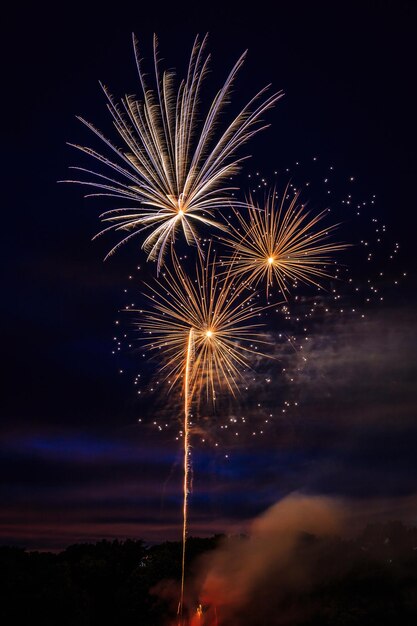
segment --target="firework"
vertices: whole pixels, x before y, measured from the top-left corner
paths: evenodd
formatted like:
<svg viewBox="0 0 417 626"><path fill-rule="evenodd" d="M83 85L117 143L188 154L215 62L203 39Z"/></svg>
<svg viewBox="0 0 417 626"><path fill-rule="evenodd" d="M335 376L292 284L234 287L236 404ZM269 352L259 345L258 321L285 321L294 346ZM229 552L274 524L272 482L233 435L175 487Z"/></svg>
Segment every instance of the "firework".
<svg viewBox="0 0 417 626"><path fill-rule="evenodd" d="M254 293L249 293L244 285L236 285L233 276L233 265L224 273L209 249L207 260L199 256L193 278L173 253L173 271L166 269L161 280L155 280L156 286L147 285L149 289L148 297L152 302L152 310L141 311L140 329L151 337L144 346L150 350L160 352L163 359L162 371L172 387L184 377L184 364L189 357L188 346L189 332L193 331L193 354L190 365L189 387L193 396L195 389L206 389L207 399L215 400L217 390L226 389L233 394L238 390L238 383L243 371L250 367L250 356L262 354L256 345L268 343L260 330L263 325L259 318L265 307L254 303Z"/></svg>
<svg viewBox="0 0 417 626"><path fill-rule="evenodd" d="M326 270L331 262L330 254L348 247L344 244L333 243L328 240L337 225L322 227L321 223L327 212L326 210L312 216L303 203L299 202L300 192L295 193L290 199L288 186L280 199L275 189L269 192L262 208L250 195L247 202L247 217L241 212L235 210L238 226L229 223L230 238L221 238L232 252L225 260L232 267L231 274L235 276L240 275L250 285L257 287L261 281L266 283L266 294L275 281L286 300L292 284L299 282L308 283L320 287L320 279L333 276Z"/></svg>
<svg viewBox="0 0 417 626"><path fill-rule="evenodd" d="M168 245L174 241L177 234L182 232L188 244L194 243L199 247L197 226L202 224L225 229L215 218L216 211L228 205L231 199L230 177L238 171L241 163L246 157L236 157L236 151L255 134L268 126L261 121L262 114L282 96L282 91L266 96L267 86L255 95L234 119L221 131L219 117L230 96L230 92L236 76L244 61L246 52L239 58L202 119L199 110L202 85L208 69L209 57L205 51L207 36L201 42L197 37L193 46L186 78L177 86L173 72L160 70L157 40L154 36L154 63L155 85L152 89L145 80L135 38L134 48L142 96L141 100L128 95L117 104L106 88L102 86L118 137L124 147L119 148L89 122L79 118L91 131L97 135L116 156L111 158L89 147L71 144L106 167L109 174L80 167L73 168L93 177L88 180L65 181L90 186L96 189L90 196L108 196L133 205L128 207L121 206L105 212L100 216L103 222L110 224L95 236L114 230L123 236L107 255L112 255L122 244L146 230L146 237L142 245L151 260L157 261L158 273L162 264Z"/></svg>
<svg viewBox="0 0 417 626"><path fill-rule="evenodd" d="M219 267L209 250L206 259L199 255L194 281L173 252L173 272L167 269L155 287L148 286L153 307L151 311L141 311L142 318L140 324L141 330L153 337L145 344L148 349L161 352L164 362L161 369L173 386L182 381L184 404L183 448L184 452L183 477L183 516L181 589L178 610L179 624L182 624L188 508L190 458L190 412L194 395L205 387L209 398L215 400L217 390L225 387L234 395L243 370L249 367L250 355L259 355L256 343L266 343L264 336L259 332L262 325L258 318L264 308L253 303L253 294L249 294L244 286L235 286L229 270L225 277L219 278Z"/></svg>

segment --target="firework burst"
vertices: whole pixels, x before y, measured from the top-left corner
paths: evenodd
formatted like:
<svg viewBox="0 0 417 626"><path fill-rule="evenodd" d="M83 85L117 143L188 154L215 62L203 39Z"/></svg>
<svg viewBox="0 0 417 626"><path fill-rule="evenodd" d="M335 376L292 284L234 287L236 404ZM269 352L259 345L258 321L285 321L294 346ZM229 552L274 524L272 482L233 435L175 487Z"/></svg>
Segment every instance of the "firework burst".
<svg viewBox="0 0 417 626"><path fill-rule="evenodd" d="M254 303L254 294L248 292L244 285L236 285L232 275L233 265L223 276L219 265L209 250L206 260L199 256L195 271L195 276L191 277L177 257L173 253L173 271L166 269L161 280L156 280L156 286L149 286L148 298L152 300L152 311L141 311L140 329L150 337L145 347L154 352L159 351L163 360L162 371L170 382L171 387L184 377L184 363L189 362L188 388L192 397L195 389L206 389L207 399L215 399L217 390L226 389L235 395L243 371L249 368L251 357L262 354L258 349L258 344L268 343L261 331L263 324L260 319L264 307ZM190 356L189 334L192 330L192 355Z"/></svg>
<svg viewBox="0 0 417 626"><path fill-rule="evenodd" d="M154 37L154 63L155 85L152 89L145 80L135 38L134 48L142 95L140 101L133 96L126 96L117 104L103 85L108 107L123 148L119 148L89 122L79 118L92 131L97 135L116 156L114 160L89 147L71 144L108 168L109 175L80 167L72 168L89 175L93 179L65 181L90 186L98 190L89 196L108 196L134 205L127 207L122 206L105 212L100 216L103 222L110 224L95 236L114 230L123 237L110 251L106 258L112 254L123 244L145 230L147 235L142 244L150 260L156 261L159 273L168 246L181 231L188 244L194 243L199 247L197 226L202 224L225 229L215 218L215 213L231 201L230 194L233 189L228 181L239 169L245 157L236 158L236 151L255 134L267 127L261 120L262 115L282 96L282 91L266 96L267 86L254 96L235 118L221 131L219 127L219 116L228 100L235 78L244 61L245 53L236 62L211 104L205 117L200 120L199 106L202 85L208 69L209 57L205 52L207 36L201 41L196 37L192 50L186 78L177 86L173 72L160 70L157 38Z"/></svg>
<svg viewBox="0 0 417 626"><path fill-rule="evenodd" d="M333 277L327 269L332 262L330 255L347 247L347 245L329 242L329 237L337 226L320 227L327 209L313 216L300 201L300 192L296 192L290 199L288 185L280 199L274 188L268 193L262 208L250 195L247 201L247 216L241 212L234 210L238 226L229 223L230 236L221 240L233 251L225 260L228 265L232 276L240 275L247 283L256 287L263 281L266 282L266 294L275 281L286 300L292 284L302 282L321 287L320 279Z"/></svg>

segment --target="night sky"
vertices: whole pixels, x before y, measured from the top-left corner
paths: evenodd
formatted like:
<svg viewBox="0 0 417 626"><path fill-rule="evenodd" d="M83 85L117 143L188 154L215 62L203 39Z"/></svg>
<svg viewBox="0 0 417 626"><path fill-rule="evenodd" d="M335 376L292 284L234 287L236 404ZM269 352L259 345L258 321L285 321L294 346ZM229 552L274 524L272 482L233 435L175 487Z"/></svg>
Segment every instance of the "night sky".
<svg viewBox="0 0 417 626"><path fill-rule="evenodd" d="M272 126L252 142L247 152L253 156L238 179L244 191L262 177L279 182L316 180L313 205L328 204L342 222L340 238L355 245L341 258L362 290L368 275L383 273L369 308L342 277L337 287L346 306L343 315L335 304L327 316L308 321L307 363L300 369L299 356L280 345L279 333L288 331L288 322L278 313L270 323L279 365L268 363L239 397L224 404L214 417L204 408L200 423L208 430L205 444L195 437L193 494L191 498L191 535L244 531L246 522L291 492L328 495L346 499L354 522L397 518L417 525L416 315L415 244L416 225L416 89L417 7L414 2L277 2L273 12L256 2L250 11L198 3L193 7L119 2L110 10L87 3L56 6L56 13L40 3L19 6L3 25L3 117L3 313L0 543L55 550L77 541L129 537L155 541L179 538L181 522L181 445L176 440L178 403L162 389L151 393L155 364L144 358L129 317L118 312L129 302L140 302L140 280L153 274L136 242L103 264L112 237L90 242L99 227L100 202L83 198L81 187L57 184L81 158L65 142L90 143L90 134L74 117L81 114L107 132L111 128L98 80L105 82L114 94L139 93L130 34L136 32L144 58L150 59L153 32L158 33L162 58L182 75L195 34L208 32L212 63L207 88L211 95L244 49L250 52L236 84L231 105L233 112L267 82L286 95L266 117ZM386 225L383 243L371 264L359 243L363 236L376 244L373 218ZM220 424L244 416L246 423L233 438ZM352 206L339 202L350 195L367 202L357 220ZM301 288L299 315L308 310L316 295ZM319 195L330 166L334 167L330 196ZM291 331L301 336L303 324L294 324ZM129 335L117 351L117 341L124 332ZM141 373L140 394L133 380ZM297 302L288 304L296 318Z"/></svg>

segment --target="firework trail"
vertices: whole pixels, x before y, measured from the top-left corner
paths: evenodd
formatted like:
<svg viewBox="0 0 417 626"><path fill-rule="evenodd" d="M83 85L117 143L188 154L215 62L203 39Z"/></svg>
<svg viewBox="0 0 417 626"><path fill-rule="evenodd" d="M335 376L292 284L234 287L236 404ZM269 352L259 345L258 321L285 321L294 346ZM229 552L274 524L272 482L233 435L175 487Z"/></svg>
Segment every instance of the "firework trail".
<svg viewBox="0 0 417 626"><path fill-rule="evenodd" d="M148 285L149 291L147 295L152 303L152 311L141 310L140 329L153 338L144 345L150 350L161 352L163 359L161 370L170 381L171 387L183 380L184 414L183 449L184 456L182 570L180 599L178 607L179 624L182 624L184 597L185 563L187 529L190 459L190 425L189 420L193 399L206 386L207 400L215 401L216 390L225 388L233 394L238 390L238 381L243 375L244 370L250 368L249 355L260 355L256 343L267 344L265 337L259 330L264 325L257 319L266 308L253 303L254 293L249 293L244 285L236 286L230 272L219 279L219 267L209 248L206 259L200 256L196 265L195 278L190 277L173 252L173 272L166 270L162 276L162 280L156 280L156 288Z"/></svg>
<svg viewBox="0 0 417 626"><path fill-rule="evenodd" d="M141 65L137 42L134 37L134 49L142 96L141 100L127 95L118 104L103 85L107 106L123 148L119 148L91 123L79 118L116 156L115 160L90 147L70 144L107 168L108 174L81 167L72 168L87 175L86 180L67 180L97 189L88 196L108 196L120 202L133 203L133 206L119 206L101 214L102 222L110 224L95 236L114 230L123 237L110 251L106 258L111 255L123 244L144 231L147 235L142 244L150 260L156 261L159 273L167 249L181 230L188 244L200 246L196 226L203 224L221 229L225 227L213 218L217 210L229 206L233 200L229 193L236 189L227 182L240 168L242 161L249 157L236 157L237 150L253 136L268 126L261 121L262 116L283 95L280 91L266 97L267 86L256 94L224 129L220 130L220 115L230 98L230 92L236 76L244 61L246 52L241 55L213 100L205 117L200 121L199 104L210 57L205 51L207 36L201 41L196 37L192 50L186 78L177 85L173 72L160 70L157 39L154 35L154 63L155 85L152 89L147 83Z"/></svg>
<svg viewBox="0 0 417 626"><path fill-rule="evenodd" d="M184 474L183 485L183 523L182 546L182 567L181 582L180 599L178 609L178 616L182 621L184 598L185 570L186 545L188 512L188 496L190 488L189 481L190 462L189 429L190 407L191 398L189 381L194 349L193 337L194 331L191 327L188 337L184 378L184 459L183 470Z"/></svg>

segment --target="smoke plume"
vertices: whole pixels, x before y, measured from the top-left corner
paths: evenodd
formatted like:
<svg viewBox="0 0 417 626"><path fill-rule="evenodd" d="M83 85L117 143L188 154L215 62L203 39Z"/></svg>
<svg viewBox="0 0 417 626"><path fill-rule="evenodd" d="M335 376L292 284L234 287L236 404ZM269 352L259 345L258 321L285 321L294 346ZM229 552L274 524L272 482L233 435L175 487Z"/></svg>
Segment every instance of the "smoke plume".
<svg viewBox="0 0 417 626"><path fill-rule="evenodd" d="M203 625L208 626L235 626L284 625L298 623L314 611L314 590L332 576L337 576L338 563L333 559L326 559L326 552L323 548L323 542L331 542L331 536L342 529L343 508L339 503L328 498L291 495L270 508L253 522L248 537L225 538L217 549L207 554L199 561L196 572L196 593L204 610Z"/></svg>

